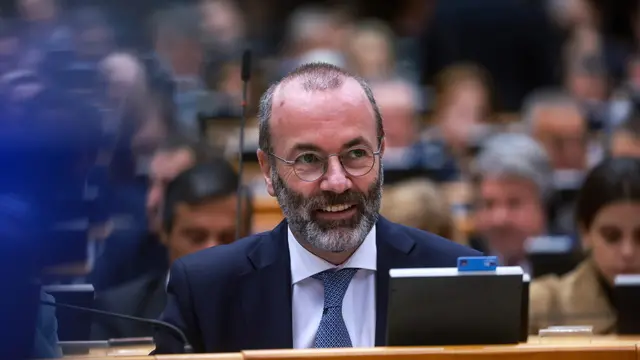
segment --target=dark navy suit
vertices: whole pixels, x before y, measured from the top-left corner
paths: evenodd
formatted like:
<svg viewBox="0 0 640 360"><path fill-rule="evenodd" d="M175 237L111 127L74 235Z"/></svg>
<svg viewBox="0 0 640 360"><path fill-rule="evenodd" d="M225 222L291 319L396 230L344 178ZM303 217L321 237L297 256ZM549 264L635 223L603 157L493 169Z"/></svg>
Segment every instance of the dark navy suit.
<svg viewBox="0 0 640 360"><path fill-rule="evenodd" d="M207 249L177 260L171 268L167 305L161 318L184 331L195 352L235 352L254 349L284 349L293 347L292 334L292 290L286 219L271 231L247 237L231 244ZM440 267L455 267L459 256L479 256L479 252L426 232L392 223L380 217L376 231L377 257L376 288L376 347L385 345L389 273L391 268ZM176 335L159 328L155 335L156 354L181 353L184 346Z"/></svg>

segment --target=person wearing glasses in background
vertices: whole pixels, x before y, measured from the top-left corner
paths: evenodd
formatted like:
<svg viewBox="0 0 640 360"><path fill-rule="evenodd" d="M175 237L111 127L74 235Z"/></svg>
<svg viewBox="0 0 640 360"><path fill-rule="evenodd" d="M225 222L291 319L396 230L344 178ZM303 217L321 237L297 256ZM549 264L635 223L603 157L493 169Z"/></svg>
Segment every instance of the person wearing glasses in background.
<svg viewBox="0 0 640 360"><path fill-rule="evenodd" d="M262 233L178 259L171 268L167 305L160 319L174 325L184 331L195 352L234 352L251 349L369 347L385 345L389 272L390 268L455 267L459 256L476 256L480 253L430 233L392 223L379 215L383 181L381 161L385 148L384 133L381 116L369 86L362 80L335 66L323 63L309 63L298 68L268 89L261 99L259 114L259 149L257 154L269 194L277 199L286 219L269 232ZM183 352L183 344L174 333L158 329L155 336L156 354Z"/></svg>

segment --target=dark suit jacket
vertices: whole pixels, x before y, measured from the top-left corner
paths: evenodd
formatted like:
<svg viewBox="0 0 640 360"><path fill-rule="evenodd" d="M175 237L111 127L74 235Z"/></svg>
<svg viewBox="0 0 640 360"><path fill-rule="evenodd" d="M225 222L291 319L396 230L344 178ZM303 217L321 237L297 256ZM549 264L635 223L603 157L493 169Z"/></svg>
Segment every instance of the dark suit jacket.
<svg viewBox="0 0 640 360"><path fill-rule="evenodd" d="M254 235L231 244L207 249L180 259L173 266L171 270L167 305L161 318L183 330L195 352L232 352L255 349L281 349L292 348L292 294L290 260L287 238L287 224L286 219L272 231ZM424 231L395 224L380 217L376 231L377 255L376 290L376 346L385 345L385 338L387 318L389 268L434 267L453 267L457 265L457 258L461 256L479 256L478 252ZM156 354L181 353L184 345L175 334L159 328L155 336Z"/></svg>
<svg viewBox="0 0 640 360"><path fill-rule="evenodd" d="M109 290L135 280L143 274L156 273L166 274L169 267L167 250L155 235L151 234L145 229L117 230L106 239L104 251L96 260L93 268L86 281L93 285L97 292Z"/></svg>
<svg viewBox="0 0 640 360"><path fill-rule="evenodd" d="M144 318L157 319L166 305L166 293L165 289L166 273L155 273L145 275L119 286L97 294L94 306L98 309ZM117 338L144 337L149 337L153 336L154 331L151 325L136 322L127 320L94 315L91 338L95 340L105 340Z"/></svg>

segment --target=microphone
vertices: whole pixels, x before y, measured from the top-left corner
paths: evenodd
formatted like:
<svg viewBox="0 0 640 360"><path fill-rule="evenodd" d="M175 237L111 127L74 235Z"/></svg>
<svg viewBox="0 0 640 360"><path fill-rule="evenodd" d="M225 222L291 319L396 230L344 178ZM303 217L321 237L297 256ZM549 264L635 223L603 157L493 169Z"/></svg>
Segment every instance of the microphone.
<svg viewBox="0 0 640 360"><path fill-rule="evenodd" d="M161 327L168 329L178 335L181 339L184 345L184 353L193 353L193 349L183 331L171 324L163 321L143 318L106 311L96 309L49 301L41 300L40 304L49 306L72 309L77 311L86 312L103 316L128 320L134 322L144 323Z"/></svg>
<svg viewBox="0 0 640 360"><path fill-rule="evenodd" d="M242 90L242 94L240 126L239 143L238 176L237 204L236 225L236 240L240 238L240 233L242 226L242 207L243 171L244 164L243 163L244 139L247 107L248 88L251 72L251 50L248 49L244 51L242 58L241 70Z"/></svg>

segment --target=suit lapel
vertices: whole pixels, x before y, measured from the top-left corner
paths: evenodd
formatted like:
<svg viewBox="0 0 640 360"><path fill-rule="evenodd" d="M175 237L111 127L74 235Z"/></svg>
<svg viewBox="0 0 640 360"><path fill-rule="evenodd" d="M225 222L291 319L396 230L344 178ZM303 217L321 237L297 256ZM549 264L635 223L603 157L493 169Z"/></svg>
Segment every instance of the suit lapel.
<svg viewBox="0 0 640 360"><path fill-rule="evenodd" d="M287 224L284 220L272 231L264 234L247 256L254 269L240 276L241 301L246 327L245 332L242 336L242 349L284 349L293 347L292 326L292 298L290 260L287 239Z"/></svg>
<svg viewBox="0 0 640 360"><path fill-rule="evenodd" d="M138 314L142 317L156 319L161 314L165 307L167 298L165 286L166 276L159 275L150 281L145 297L141 303Z"/></svg>
<svg viewBox="0 0 640 360"><path fill-rule="evenodd" d="M387 311L388 307L389 277L389 270L395 268L405 268L411 266L411 261L410 254L415 245L414 240L395 231L395 227L391 222L381 217L377 223L376 233L377 255L376 287L376 319L375 342L375 346L386 346Z"/></svg>

